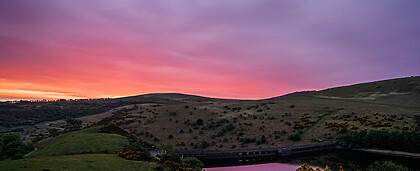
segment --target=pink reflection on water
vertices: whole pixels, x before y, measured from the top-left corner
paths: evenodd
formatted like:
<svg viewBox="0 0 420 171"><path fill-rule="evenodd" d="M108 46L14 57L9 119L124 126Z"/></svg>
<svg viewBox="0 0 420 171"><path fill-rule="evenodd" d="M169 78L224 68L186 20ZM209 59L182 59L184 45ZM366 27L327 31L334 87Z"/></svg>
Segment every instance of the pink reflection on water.
<svg viewBox="0 0 420 171"><path fill-rule="evenodd" d="M252 165L236 166L222 167L206 168L202 170L209 171L296 171L296 169L300 166L296 165L287 164L279 163L269 163L267 164L260 164Z"/></svg>

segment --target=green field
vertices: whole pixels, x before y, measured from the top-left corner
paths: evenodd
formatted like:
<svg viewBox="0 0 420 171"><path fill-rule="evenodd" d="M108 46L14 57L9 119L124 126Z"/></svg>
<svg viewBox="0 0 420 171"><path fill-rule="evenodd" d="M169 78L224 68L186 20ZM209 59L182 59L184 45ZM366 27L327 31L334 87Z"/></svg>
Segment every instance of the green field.
<svg viewBox="0 0 420 171"><path fill-rule="evenodd" d="M123 136L115 134L99 133L97 131L99 127L93 127L91 128L85 129L60 135L52 139L46 141L38 145L38 149L29 155L29 157L37 157L54 156L74 154L87 153L112 153L122 151L123 147L129 144L127 138Z"/></svg>
<svg viewBox="0 0 420 171"><path fill-rule="evenodd" d="M45 157L22 159L18 160L0 161L0 170L55 170L53 171L60 170L113 170L136 171L140 170L143 171L154 170L152 163L137 161L132 161L121 158L116 155L112 154L84 154L80 155L71 155L59 156Z"/></svg>

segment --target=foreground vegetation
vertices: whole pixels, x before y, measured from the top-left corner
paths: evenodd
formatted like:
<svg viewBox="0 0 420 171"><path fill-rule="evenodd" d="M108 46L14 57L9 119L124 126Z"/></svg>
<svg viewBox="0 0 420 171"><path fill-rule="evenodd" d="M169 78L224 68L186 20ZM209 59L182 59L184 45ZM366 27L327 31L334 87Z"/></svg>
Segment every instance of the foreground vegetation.
<svg viewBox="0 0 420 171"><path fill-rule="evenodd" d="M409 169L401 165L396 164L391 161L384 161L380 162L376 162L368 166L367 171L409 171ZM324 170L323 170L319 168L315 168L315 169L305 163L303 165L299 167L296 171L332 171L327 165ZM338 170L339 171L344 171L343 167L341 165Z"/></svg>
<svg viewBox="0 0 420 171"><path fill-rule="evenodd" d="M4 159L4 158L19 159L23 157L28 152L33 150L33 146L32 145L28 145L24 143L19 135L14 133L6 133L0 137L0 161Z"/></svg>
<svg viewBox="0 0 420 171"><path fill-rule="evenodd" d="M38 170L147 170L185 170L196 171L201 170L204 166L201 161L195 158L186 158L182 160L176 153L163 154L157 158L151 155L150 151L156 149L155 145L149 143L114 125L109 125L105 126L96 126L84 129L63 134L37 145L38 150L31 153L28 158L19 160L9 160L0 162L1 169L8 170L19 170L23 169ZM23 149L25 146L18 135L12 133L3 135L0 142L4 142L8 144L1 147L6 150L5 153L11 156L20 156L20 158L29 151L23 151L19 149L11 149L11 144L21 144ZM163 149L170 150L174 149L169 145ZM11 159L15 159L18 157L11 157Z"/></svg>
<svg viewBox="0 0 420 171"><path fill-rule="evenodd" d="M0 162L0 166L1 170L113 170L136 171L140 170L145 171L150 171L155 169L153 163L148 162L136 161L136 162L123 159L113 154L79 154L77 155L70 155L47 157L32 158L26 159L4 161Z"/></svg>
<svg viewBox="0 0 420 171"><path fill-rule="evenodd" d="M416 153L420 153L420 132L412 131L399 131L377 130L370 131L361 131L354 134L349 134L343 135L340 139L339 137L339 142L343 145L348 147L359 148L370 148L391 150L411 152Z"/></svg>

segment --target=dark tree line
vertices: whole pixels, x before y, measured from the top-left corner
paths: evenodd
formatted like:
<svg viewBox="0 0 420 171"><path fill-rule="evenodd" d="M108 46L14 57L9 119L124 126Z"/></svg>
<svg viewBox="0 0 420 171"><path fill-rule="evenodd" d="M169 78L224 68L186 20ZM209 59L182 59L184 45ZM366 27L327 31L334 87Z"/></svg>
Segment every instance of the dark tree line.
<svg viewBox="0 0 420 171"><path fill-rule="evenodd" d="M346 134L339 138L340 144L344 146L358 148L370 148L391 150L411 152L420 153L420 132L416 131L399 131L377 130L373 130L368 132L366 131L361 131L355 134Z"/></svg>

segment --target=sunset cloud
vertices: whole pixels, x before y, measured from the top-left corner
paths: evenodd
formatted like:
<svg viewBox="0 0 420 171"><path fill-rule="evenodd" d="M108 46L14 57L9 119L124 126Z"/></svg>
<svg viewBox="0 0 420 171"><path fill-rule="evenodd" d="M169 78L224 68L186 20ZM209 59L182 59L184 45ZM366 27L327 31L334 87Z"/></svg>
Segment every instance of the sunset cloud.
<svg viewBox="0 0 420 171"><path fill-rule="evenodd" d="M74 0L70 1L30 0L0 1L0 99L83 98L115 97L160 92L176 92L216 97L254 99L276 96L295 91L319 89L360 82L415 75L420 75L420 14L420 3L416 1L394 1L390 0L364 1L291 1L251 0L221 1L120 1L108 0L94 1Z"/></svg>

